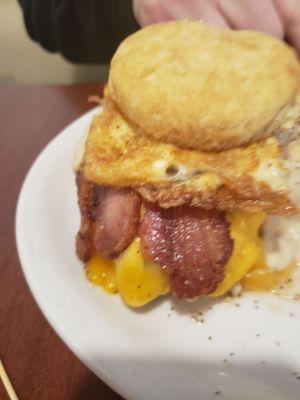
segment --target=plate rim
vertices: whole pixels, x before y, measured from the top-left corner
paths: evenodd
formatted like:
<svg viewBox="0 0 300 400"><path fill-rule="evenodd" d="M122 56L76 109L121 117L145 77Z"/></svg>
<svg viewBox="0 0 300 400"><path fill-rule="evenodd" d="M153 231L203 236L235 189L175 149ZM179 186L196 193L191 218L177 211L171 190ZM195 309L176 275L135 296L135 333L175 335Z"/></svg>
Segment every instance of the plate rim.
<svg viewBox="0 0 300 400"><path fill-rule="evenodd" d="M19 245L22 240L20 237L22 230L20 224L22 219L21 216L23 198L27 191L27 186L31 185L33 175L39 163L51 146L55 145L56 141L60 140L60 138L70 130L77 129L76 126L81 119L87 118L87 124L89 124L99 108L97 107L83 114L74 120L54 136L43 148L36 157L28 170L21 187L18 198L15 215L15 236L18 254L22 271L33 298L44 316L51 327L66 345L76 356L85 365L106 384L112 388L117 393L125 399L140 399L130 391L130 386L119 383L118 376L106 371L105 363L100 358L97 362L97 369L89 355L74 344L67 332L68 329L64 329L63 325L58 323L51 311L47 310L46 300L44 301L41 292L36 290L35 278L30 273L30 268L27 268L28 258L25 253L24 247Z"/></svg>
<svg viewBox="0 0 300 400"><path fill-rule="evenodd" d="M72 344L61 328L52 318L47 311L47 309L44 305L39 293L35 290L32 278L27 267L27 260L25 260L24 248L20 244L22 240L21 237L22 236L21 219L23 203L27 188L30 184L32 175L41 159L43 158L45 153L69 130L75 127L82 118L90 118L90 123L97 112L102 112L102 107L96 106L78 117L68 124L53 137L41 150L36 156L32 163L27 171L18 194L14 220L14 235L19 262L26 284L35 303L51 328L69 350L97 377L101 380L103 384L108 386L126 400L128 397L128 393L118 382L107 373L99 362L99 370L96 371L92 362Z"/></svg>

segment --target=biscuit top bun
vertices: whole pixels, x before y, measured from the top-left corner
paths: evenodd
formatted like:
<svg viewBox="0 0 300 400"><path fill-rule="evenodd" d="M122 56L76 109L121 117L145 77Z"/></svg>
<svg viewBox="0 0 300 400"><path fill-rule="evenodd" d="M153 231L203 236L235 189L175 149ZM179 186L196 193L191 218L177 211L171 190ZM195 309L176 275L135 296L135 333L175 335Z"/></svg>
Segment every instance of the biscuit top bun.
<svg viewBox="0 0 300 400"><path fill-rule="evenodd" d="M293 102L299 87L300 71L298 60L294 51L282 41L263 33L248 31L234 31L208 25L201 22L175 21L148 26L130 36L122 42L112 59L108 87L108 92L120 111L140 132L160 141L172 143L182 147L202 151L216 151L247 144L269 136L280 124L285 113Z"/></svg>

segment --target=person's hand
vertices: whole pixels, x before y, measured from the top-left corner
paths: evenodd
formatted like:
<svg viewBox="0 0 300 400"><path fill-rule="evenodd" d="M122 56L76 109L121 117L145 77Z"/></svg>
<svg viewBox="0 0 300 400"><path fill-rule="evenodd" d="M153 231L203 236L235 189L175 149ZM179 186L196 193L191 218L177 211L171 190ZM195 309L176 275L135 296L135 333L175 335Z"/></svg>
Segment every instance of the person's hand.
<svg viewBox="0 0 300 400"><path fill-rule="evenodd" d="M283 22L284 30L284 35L291 45L294 46L300 56L300 0L272 0Z"/></svg>
<svg viewBox="0 0 300 400"><path fill-rule="evenodd" d="M133 6L135 15L139 23L143 26L154 23L175 19L187 19L194 20L201 19L209 23L234 29L248 29L266 32L273 35L281 38L285 38L300 52L300 0L133 0Z"/></svg>

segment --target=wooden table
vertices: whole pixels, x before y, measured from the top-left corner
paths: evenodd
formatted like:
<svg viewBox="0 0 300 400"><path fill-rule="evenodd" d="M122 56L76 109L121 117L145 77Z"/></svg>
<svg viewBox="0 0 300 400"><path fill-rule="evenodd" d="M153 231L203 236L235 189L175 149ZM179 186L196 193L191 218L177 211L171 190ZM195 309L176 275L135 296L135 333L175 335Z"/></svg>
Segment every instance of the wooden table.
<svg viewBox="0 0 300 400"><path fill-rule="evenodd" d="M94 84L67 86L0 86L0 190L1 196L0 219L0 241L1 245L0 268L0 356L20 400L97 400L118 400L122 399L102 382L79 361L61 341L46 321L36 304L25 282L18 258L15 241L14 223L16 204L21 185L30 166L43 147L63 128L75 118L95 105L87 102L87 97L92 94L97 94L102 90L102 86ZM4 389L0 383L0 399L7 399Z"/></svg>

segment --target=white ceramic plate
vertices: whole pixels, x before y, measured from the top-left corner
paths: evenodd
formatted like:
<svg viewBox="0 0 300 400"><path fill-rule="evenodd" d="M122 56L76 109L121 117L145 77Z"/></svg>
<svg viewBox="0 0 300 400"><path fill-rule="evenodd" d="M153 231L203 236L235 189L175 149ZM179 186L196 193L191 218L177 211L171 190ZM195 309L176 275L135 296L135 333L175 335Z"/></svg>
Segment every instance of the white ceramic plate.
<svg viewBox="0 0 300 400"><path fill-rule="evenodd" d="M47 319L65 342L86 365L126 399L137 400L206 400L220 398L224 400L295 400L300 398L300 380L295 375L300 373L300 304L262 295L246 296L235 301L215 303L203 316L192 314L211 305L200 301L189 304L174 301L170 298L163 298L142 310L136 311L125 307L118 295L111 296L89 283L85 278L82 265L75 255L74 238L79 225L79 212L77 207L76 190L71 165L75 146L96 111L94 109L70 125L55 138L38 157L28 174L20 195L16 220L16 231L18 248L25 275L34 296Z"/></svg>

